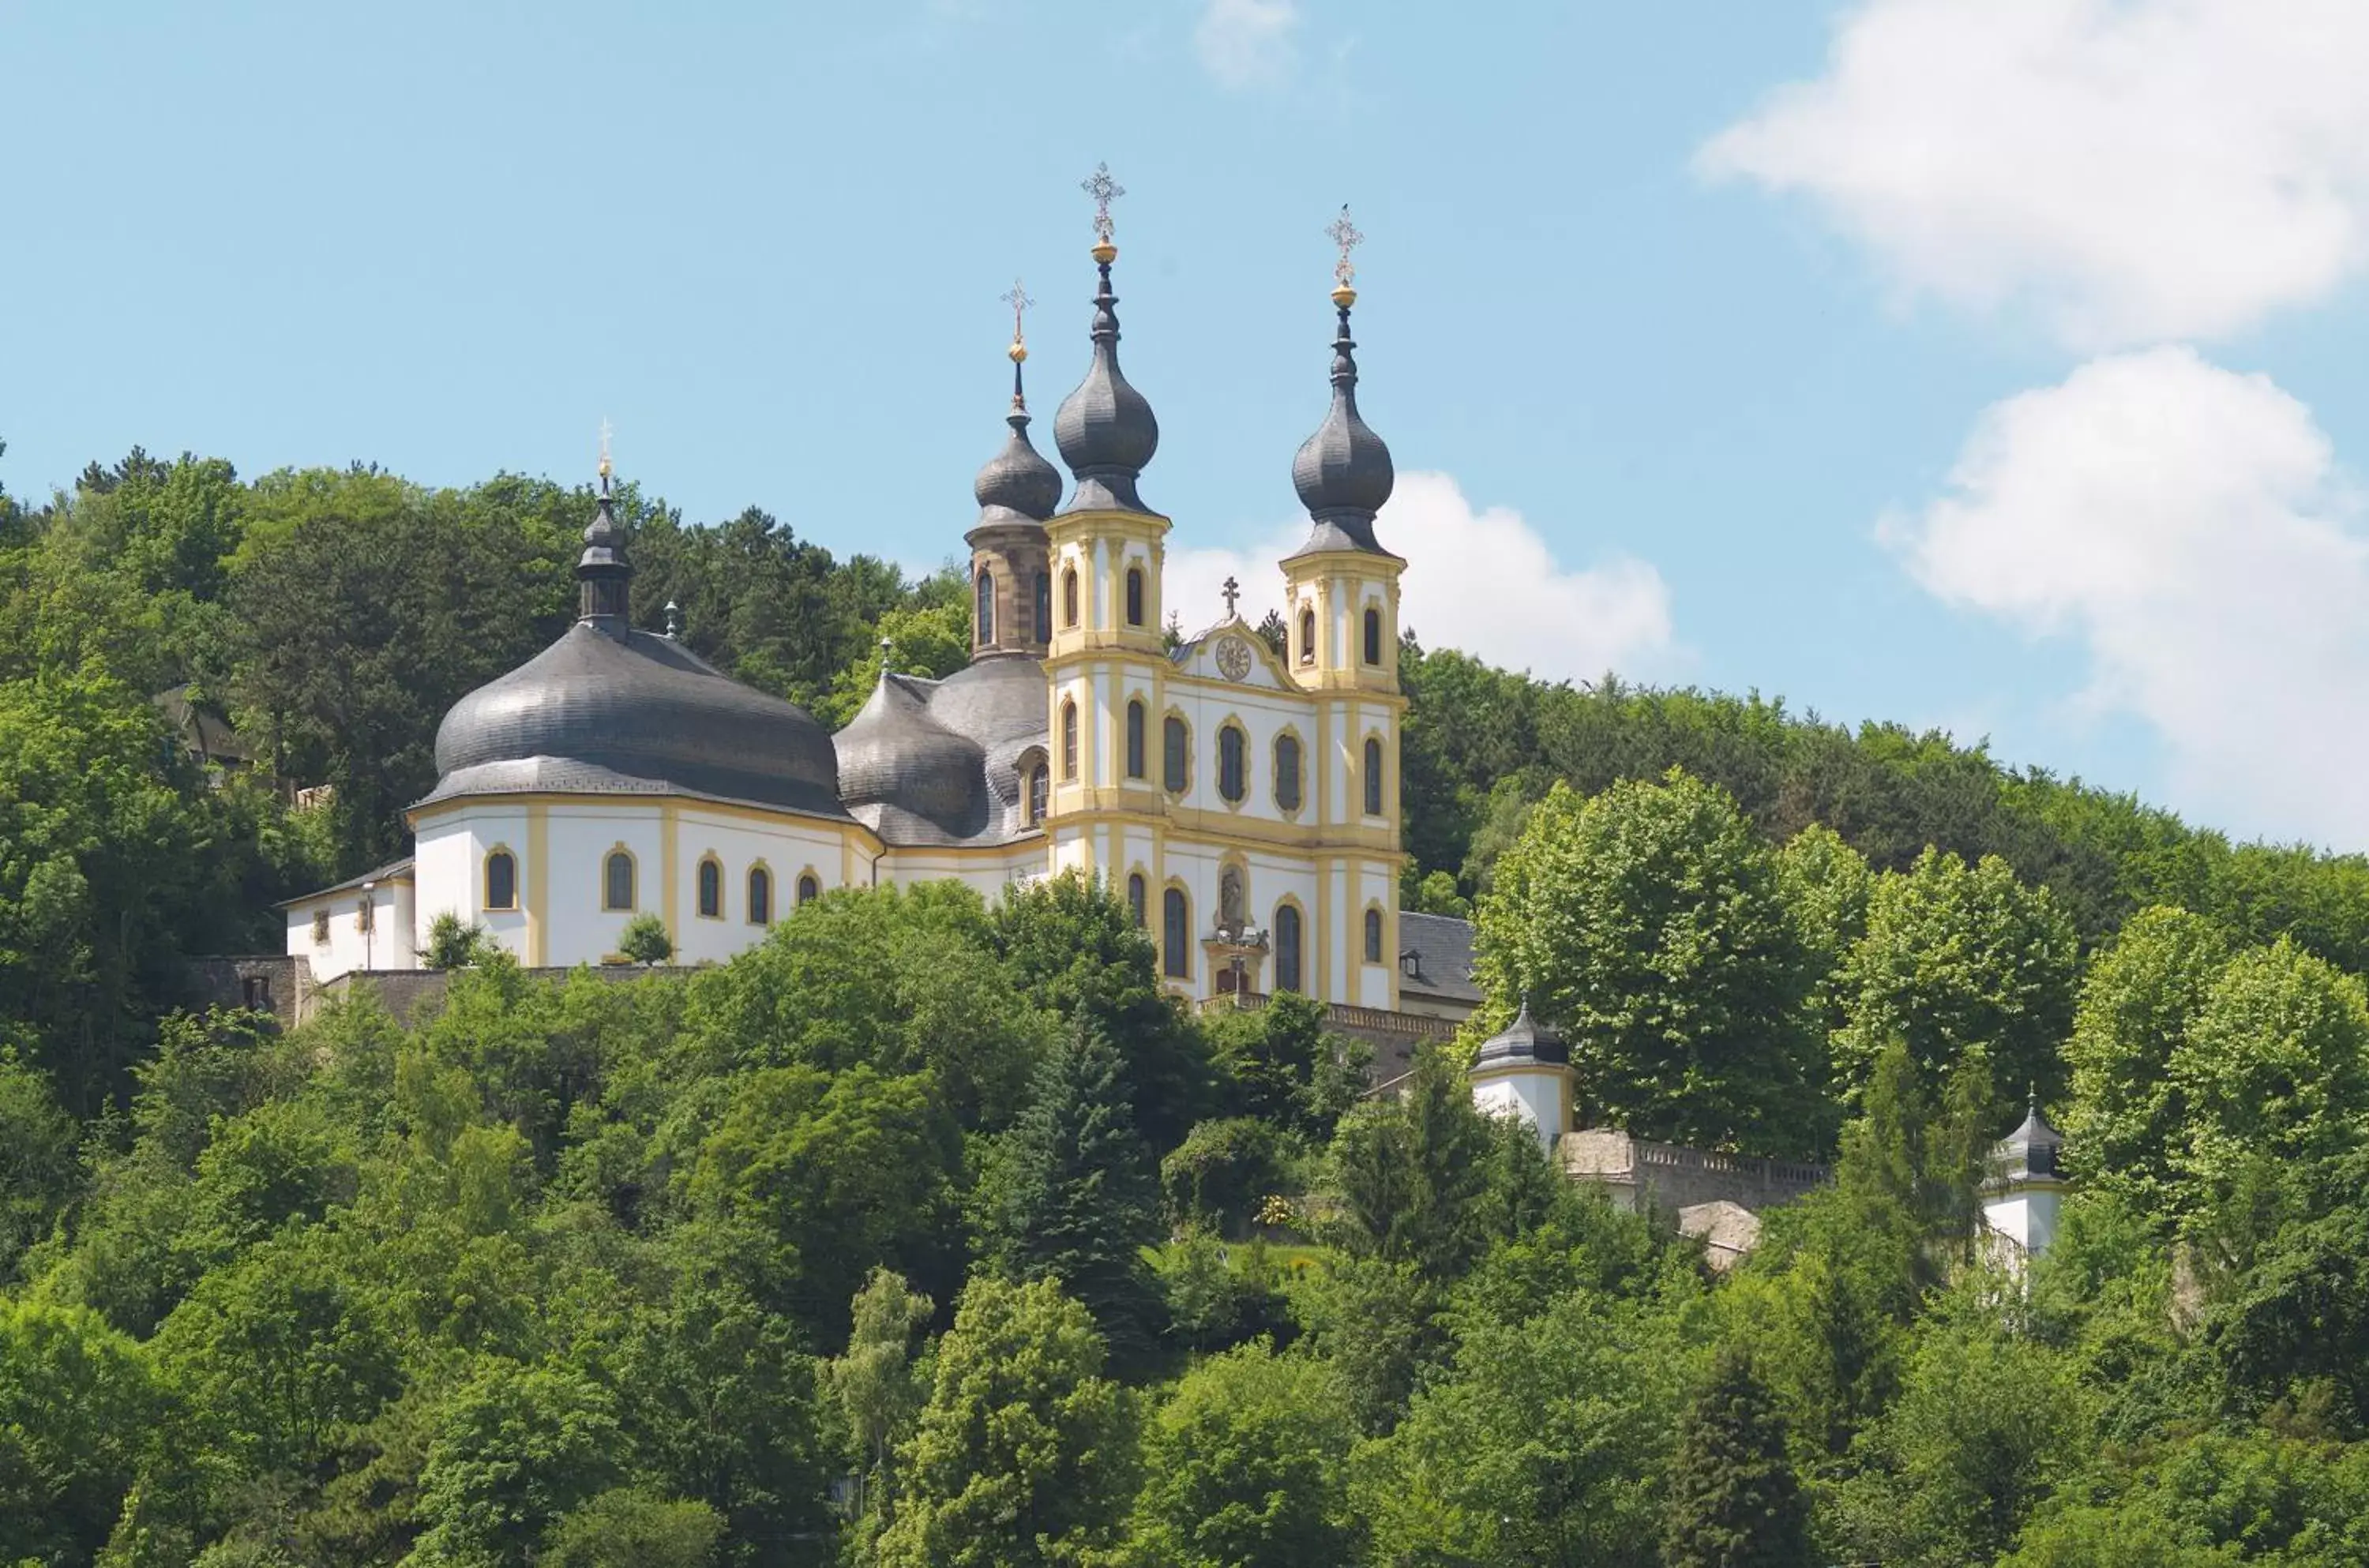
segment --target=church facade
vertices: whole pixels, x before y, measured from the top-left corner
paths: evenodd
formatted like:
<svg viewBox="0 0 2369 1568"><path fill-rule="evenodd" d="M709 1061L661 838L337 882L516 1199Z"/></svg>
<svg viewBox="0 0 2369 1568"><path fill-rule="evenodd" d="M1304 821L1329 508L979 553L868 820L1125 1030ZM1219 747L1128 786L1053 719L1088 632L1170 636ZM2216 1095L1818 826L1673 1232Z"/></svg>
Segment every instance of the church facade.
<svg viewBox="0 0 2369 1568"><path fill-rule="evenodd" d="M357 967L410 968L440 914L478 924L530 967L612 960L628 921L656 914L683 963L727 960L806 901L839 888L958 878L991 898L1010 885L1073 870L1107 883L1153 937L1169 986L1187 999L1289 990L1346 1007L1401 1009L1399 558L1375 532L1394 481L1389 450L1359 416L1345 218L1333 304L1329 406L1291 464L1310 532L1279 564L1287 634L1280 653L1228 605L1219 623L1171 647L1163 553L1173 525L1139 491L1161 437L1150 403L1122 374L1106 201L1092 252L1098 271L1087 372L1056 414L1053 434L1068 479L1032 445L1016 332L1007 438L973 484L979 517L969 532L975 648L967 668L935 681L884 670L864 710L835 736L794 704L729 680L669 635L630 624L631 546L609 500L608 462L578 563L579 617L548 649L454 704L437 735L438 784L411 809L412 858L286 905L288 948L322 982Z"/></svg>

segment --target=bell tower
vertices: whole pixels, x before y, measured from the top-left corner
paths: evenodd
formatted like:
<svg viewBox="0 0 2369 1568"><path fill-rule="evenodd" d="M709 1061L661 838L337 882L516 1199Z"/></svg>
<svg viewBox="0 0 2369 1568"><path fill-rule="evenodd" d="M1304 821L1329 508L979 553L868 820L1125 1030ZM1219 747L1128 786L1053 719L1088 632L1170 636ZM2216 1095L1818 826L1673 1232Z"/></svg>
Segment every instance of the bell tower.
<svg viewBox="0 0 2369 1568"><path fill-rule="evenodd" d="M1061 500L1060 475L1030 443L1022 372L1027 354L1023 329L1023 314L1031 302L1017 280L1004 300L1013 310L1013 338L1007 353L1013 366L1013 396L1006 420L1011 431L1001 451L979 470L973 487L980 509L978 522L964 535L971 553L975 659L1000 655L1042 655L1051 633L1052 588L1045 522Z"/></svg>

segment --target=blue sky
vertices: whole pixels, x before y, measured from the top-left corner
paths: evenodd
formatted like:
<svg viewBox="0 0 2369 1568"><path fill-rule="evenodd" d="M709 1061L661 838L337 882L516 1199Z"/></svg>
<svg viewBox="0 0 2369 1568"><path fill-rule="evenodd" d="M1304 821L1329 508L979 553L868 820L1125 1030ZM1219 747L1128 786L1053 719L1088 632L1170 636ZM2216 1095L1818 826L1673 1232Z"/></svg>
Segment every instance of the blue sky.
<svg viewBox="0 0 2369 1568"><path fill-rule="evenodd" d="M1132 6L894 0L856 7L0 4L14 141L0 320L0 483L34 496L133 444L230 456L246 472L365 457L426 482L589 471L599 420L614 421L619 468L704 521L761 504L818 542L927 567L960 548L971 475L1001 436L1006 287L1027 280L1038 434L1083 365L1091 232L1078 179L1104 159L1129 192L1116 206L1124 361L1164 429L1143 494L1175 520L1173 601L1197 624L1228 569L1271 594L1275 542L1294 532L1288 461L1325 400L1331 216L1346 200L1359 223L1363 402L1403 475L1381 535L1410 560L1409 617L1424 638L1558 676L1624 675L1773 693L1831 716L1929 723L2248 833L2369 844L2357 682L2369 676L2369 572L2347 452L2362 443L2362 269L2369 255L2369 24L2341 0L1856 0L1847 5L1414 6L1334 0L1141 0Z"/></svg>

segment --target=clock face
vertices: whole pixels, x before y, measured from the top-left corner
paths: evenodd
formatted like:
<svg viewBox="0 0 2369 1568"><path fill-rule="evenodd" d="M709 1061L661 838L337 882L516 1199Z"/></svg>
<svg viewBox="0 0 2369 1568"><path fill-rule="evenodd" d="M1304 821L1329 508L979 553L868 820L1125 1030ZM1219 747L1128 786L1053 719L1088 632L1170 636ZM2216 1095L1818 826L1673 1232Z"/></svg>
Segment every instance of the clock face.
<svg viewBox="0 0 2369 1568"><path fill-rule="evenodd" d="M1220 672L1230 681L1241 681L1247 678L1253 667L1253 654L1248 645L1239 637L1227 636L1219 643L1215 655L1216 663Z"/></svg>

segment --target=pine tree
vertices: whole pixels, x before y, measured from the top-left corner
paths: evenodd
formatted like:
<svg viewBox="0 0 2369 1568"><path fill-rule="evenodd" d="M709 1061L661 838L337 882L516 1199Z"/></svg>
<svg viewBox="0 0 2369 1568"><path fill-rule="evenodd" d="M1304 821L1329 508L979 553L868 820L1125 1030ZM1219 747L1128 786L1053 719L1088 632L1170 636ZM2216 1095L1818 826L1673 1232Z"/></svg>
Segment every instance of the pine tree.
<svg viewBox="0 0 2369 1568"><path fill-rule="evenodd" d="M1746 1354L1732 1347L1722 1352L1706 1384L1687 1413L1668 1475L1670 1497L1664 1560L1666 1568L1804 1568L1811 1561L1807 1532L1807 1508L1787 1458L1782 1421Z"/></svg>
<svg viewBox="0 0 2369 1568"><path fill-rule="evenodd" d="M1149 1347L1157 1314L1157 1295L1139 1251L1159 1236L1157 1186L1148 1149L1136 1130L1120 1057L1098 1029L1084 1025L1037 1070L1030 1103L995 1151L982 1178L976 1214L984 1261L1013 1279L1026 1281L1051 1278L1091 1310L1116 1355L1124 1359Z"/></svg>

